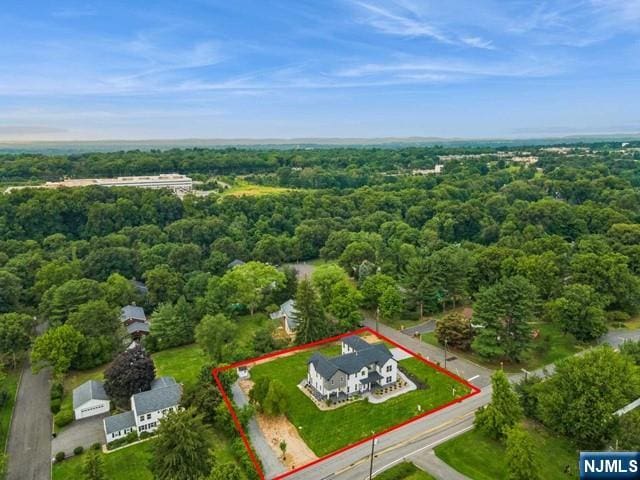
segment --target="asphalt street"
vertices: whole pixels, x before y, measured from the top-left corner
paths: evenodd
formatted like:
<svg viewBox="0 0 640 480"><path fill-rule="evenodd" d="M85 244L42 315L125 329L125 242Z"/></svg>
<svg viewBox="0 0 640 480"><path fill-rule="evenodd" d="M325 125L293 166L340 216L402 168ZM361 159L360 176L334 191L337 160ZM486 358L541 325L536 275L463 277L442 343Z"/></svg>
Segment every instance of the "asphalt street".
<svg viewBox="0 0 640 480"><path fill-rule="evenodd" d="M32 374L30 364L26 361L18 393L10 433L7 452L9 456L7 480L46 480L50 479L51 457L51 430L52 420L49 405L49 382L51 375L48 369L42 370L37 375Z"/></svg>

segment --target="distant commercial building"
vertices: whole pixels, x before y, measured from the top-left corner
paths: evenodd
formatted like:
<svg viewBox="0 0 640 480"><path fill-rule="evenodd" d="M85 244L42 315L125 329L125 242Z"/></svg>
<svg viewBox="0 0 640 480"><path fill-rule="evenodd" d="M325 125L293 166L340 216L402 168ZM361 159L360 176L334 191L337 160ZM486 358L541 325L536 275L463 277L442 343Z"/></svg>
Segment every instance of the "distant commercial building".
<svg viewBox="0 0 640 480"><path fill-rule="evenodd" d="M163 174L154 176L133 176L110 178L67 179L56 182L47 182L41 185L31 186L10 187L4 192L9 193L12 189L29 188L72 188L92 186L117 187L131 187L157 189L165 188L170 190L177 194L184 194L192 191L193 185L193 180L189 177L179 174Z"/></svg>

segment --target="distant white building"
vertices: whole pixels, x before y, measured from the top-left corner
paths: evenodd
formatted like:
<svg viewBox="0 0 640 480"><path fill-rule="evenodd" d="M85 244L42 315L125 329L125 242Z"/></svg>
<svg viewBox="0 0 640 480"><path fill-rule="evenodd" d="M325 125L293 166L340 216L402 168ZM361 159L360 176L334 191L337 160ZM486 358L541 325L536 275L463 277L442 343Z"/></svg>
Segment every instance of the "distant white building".
<svg viewBox="0 0 640 480"><path fill-rule="evenodd" d="M290 336L294 336L298 323L297 312L295 309L295 300L291 299L281 305L279 310L275 312L270 315L271 319L277 320L281 320L283 322L283 326L286 332Z"/></svg>
<svg viewBox="0 0 640 480"><path fill-rule="evenodd" d="M135 394L131 398L131 411L108 417L103 420L105 434L107 443L123 437L134 430L138 433L147 432L152 432L157 429L159 422L170 412L178 410L182 392L181 386L171 377L160 377L152 382L150 390Z"/></svg>
<svg viewBox="0 0 640 480"><path fill-rule="evenodd" d="M95 380L89 380L73 390L73 406L75 419L78 420L110 412L110 401L104 389L103 383Z"/></svg>

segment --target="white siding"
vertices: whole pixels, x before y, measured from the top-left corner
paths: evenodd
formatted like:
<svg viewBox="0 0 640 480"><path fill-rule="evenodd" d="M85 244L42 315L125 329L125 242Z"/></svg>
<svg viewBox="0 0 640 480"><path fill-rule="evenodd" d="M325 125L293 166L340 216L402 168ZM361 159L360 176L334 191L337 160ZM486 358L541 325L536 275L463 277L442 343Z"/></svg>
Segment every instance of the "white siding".
<svg viewBox="0 0 640 480"><path fill-rule="evenodd" d="M74 410L74 415L76 420L78 420L105 413L108 413L110 409L110 400L95 400L95 399L87 402Z"/></svg>

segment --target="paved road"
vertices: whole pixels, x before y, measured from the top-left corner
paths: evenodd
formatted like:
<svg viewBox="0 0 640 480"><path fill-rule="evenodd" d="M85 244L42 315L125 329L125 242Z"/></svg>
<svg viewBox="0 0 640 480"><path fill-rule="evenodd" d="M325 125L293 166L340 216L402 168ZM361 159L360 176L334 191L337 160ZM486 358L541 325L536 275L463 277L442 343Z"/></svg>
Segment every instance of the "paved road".
<svg viewBox="0 0 640 480"><path fill-rule="evenodd" d="M26 361L18 394L9 438L8 447L9 462L7 480L46 480L50 479L51 457L51 417L49 403L49 383L51 375L47 368L36 375L31 374L30 364Z"/></svg>
<svg viewBox="0 0 640 480"><path fill-rule="evenodd" d="M415 326L404 329L402 332L403 333L410 336L419 335L426 333L429 333L435 331L436 323L435 319L431 319L427 321Z"/></svg>
<svg viewBox="0 0 640 480"><path fill-rule="evenodd" d="M102 420L110 414L106 413L104 414L95 416L76 421L72 423L59 433L55 439L51 442L51 456L53 457L57 452L64 451L67 455L71 455L75 447L81 446L87 449L93 444L98 442L102 444L106 442Z"/></svg>
<svg viewBox="0 0 640 480"><path fill-rule="evenodd" d="M439 362L443 367L444 363L444 352L441 348L428 344L417 339L406 335L386 325L379 323L378 325L379 333L433 362ZM491 370L476 364L468 360L458 357L452 360L450 354L448 354L447 369L464 379L469 380L476 386L481 388L490 384ZM376 326L375 320L365 319L365 325L375 330Z"/></svg>

